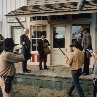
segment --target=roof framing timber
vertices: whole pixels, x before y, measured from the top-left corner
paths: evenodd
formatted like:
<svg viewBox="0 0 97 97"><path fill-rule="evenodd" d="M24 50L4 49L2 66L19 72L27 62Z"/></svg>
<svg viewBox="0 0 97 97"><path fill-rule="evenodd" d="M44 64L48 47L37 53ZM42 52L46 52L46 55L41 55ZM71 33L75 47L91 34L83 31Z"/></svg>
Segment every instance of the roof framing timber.
<svg viewBox="0 0 97 97"><path fill-rule="evenodd" d="M86 2L82 10L80 11L77 10L77 5L79 0L55 0L53 1L61 1L61 3L48 4L39 5L35 5L23 6L13 11L10 12L5 16L10 17L25 16L42 16L57 15L72 14L87 13L92 13L97 12L97 3L88 1ZM69 1L65 3L62 3L64 1ZM45 1L43 0L37 0L38 1ZM50 0L44 0L46 1L50 1ZM33 1L37 1L35 0L33 0ZM51 0L52 2L53 0Z"/></svg>
<svg viewBox="0 0 97 97"><path fill-rule="evenodd" d="M79 2L81 0L26 0L29 2L27 3L29 7L29 5L39 5L50 4L61 3L65 3L72 2L70 3L75 2ZM93 0L85 0L88 1L95 1Z"/></svg>

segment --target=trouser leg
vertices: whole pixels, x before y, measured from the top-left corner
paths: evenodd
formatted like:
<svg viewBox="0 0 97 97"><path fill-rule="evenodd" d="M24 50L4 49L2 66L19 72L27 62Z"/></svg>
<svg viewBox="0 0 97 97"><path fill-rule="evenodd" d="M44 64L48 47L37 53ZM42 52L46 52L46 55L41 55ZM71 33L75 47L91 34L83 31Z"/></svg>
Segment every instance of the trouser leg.
<svg viewBox="0 0 97 97"><path fill-rule="evenodd" d="M27 60L24 60L22 63L23 72L25 72L27 69Z"/></svg>
<svg viewBox="0 0 97 97"><path fill-rule="evenodd" d="M93 97L97 97L97 87L94 83L93 93ZM97 82L97 81L95 82L96 84Z"/></svg>
<svg viewBox="0 0 97 97"><path fill-rule="evenodd" d="M44 69L48 68L47 67L46 63L47 61L47 55L45 55L44 58Z"/></svg>
<svg viewBox="0 0 97 97"><path fill-rule="evenodd" d="M75 87L75 85L73 81L72 80L72 84L68 91L67 90L68 95L71 95Z"/></svg>
<svg viewBox="0 0 97 97"><path fill-rule="evenodd" d="M43 59L41 54L38 56L40 56L39 61L39 68L41 71L42 67L42 61Z"/></svg>
<svg viewBox="0 0 97 97"><path fill-rule="evenodd" d="M40 60L39 64L39 68L41 71L42 67L42 60Z"/></svg>
<svg viewBox="0 0 97 97"><path fill-rule="evenodd" d="M84 93L81 87L79 82L79 78L81 74L81 69L73 71L72 72L72 76L76 89L78 93L79 97L85 97Z"/></svg>
<svg viewBox="0 0 97 97"><path fill-rule="evenodd" d="M94 85L93 96L94 97L96 97L96 89Z"/></svg>
<svg viewBox="0 0 97 97"><path fill-rule="evenodd" d="M13 92L13 82L12 84L10 93L6 93L5 90L5 84L4 79L0 78L0 86L2 91L3 97L14 97Z"/></svg>
<svg viewBox="0 0 97 97"><path fill-rule="evenodd" d="M84 60L84 62L83 73L89 74L89 70L90 58L85 57Z"/></svg>

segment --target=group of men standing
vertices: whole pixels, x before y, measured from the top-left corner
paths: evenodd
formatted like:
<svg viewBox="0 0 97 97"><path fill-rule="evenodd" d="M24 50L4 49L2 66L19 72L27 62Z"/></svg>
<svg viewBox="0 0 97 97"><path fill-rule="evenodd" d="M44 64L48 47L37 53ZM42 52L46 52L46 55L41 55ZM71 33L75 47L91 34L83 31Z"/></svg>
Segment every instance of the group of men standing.
<svg viewBox="0 0 97 97"><path fill-rule="evenodd" d="M79 41L74 41L70 46L73 52L71 52L71 56L66 60L67 64L69 64L71 69L72 79L72 84L67 93L68 97L72 97L72 91L74 90L75 86L78 93L79 97L85 97L84 93L81 87L79 82L79 78L81 75L81 74L85 75L89 75L89 71L90 57L93 55L88 51L91 50L92 50L92 43L91 39L90 30L89 28L86 28L81 30L81 34L83 34L82 43L78 42ZM94 92L93 97L96 97L97 90L94 89ZM83 65L84 63L84 67Z"/></svg>
<svg viewBox="0 0 97 97"><path fill-rule="evenodd" d="M81 34L83 34L82 42L81 44L77 41L73 41L75 42L71 45L69 46L72 48L73 52L72 51L71 56L68 60L67 58L67 62L70 66L71 68L72 80L73 78L72 83L72 85L70 89L68 91L68 97L71 97L72 92L75 87L76 87L77 91L79 95L79 97L85 97L84 93L81 87L79 82L79 78L81 75L81 74L85 75L89 75L89 68L91 53L87 50L92 50L92 43L91 39L90 30L89 28L86 28L81 30ZM47 58L47 53L46 55L44 49L45 47L50 45L47 39L45 39L45 35L43 34L42 33L41 38L38 42L38 52L40 56L39 69L41 70L43 69L42 66L42 61L44 61L44 69L47 69L48 69L46 64ZM27 69L27 60L26 58L28 50L30 53L30 41L27 35L29 31L30 30L26 29L24 34L22 35L21 36L20 41L21 39L22 49L23 53L24 51L24 55L25 59L22 64L23 66L23 72L27 72L31 71ZM84 67L83 65L84 62ZM83 66L83 71L82 69Z"/></svg>
<svg viewBox="0 0 97 97"><path fill-rule="evenodd" d="M6 38L4 41L4 52L1 53L0 58L0 63L3 63L1 64L0 65L0 85L2 89L3 95L3 97L13 97L13 93L12 88L13 84L12 84L15 73L15 68L14 63L18 62L22 62L23 71L25 74L25 72L29 73L31 70L30 71L27 67L27 62L31 57L30 49L31 47L31 43L28 37L29 31L28 27L27 29L24 29L24 33L20 36L20 42L22 46L22 54L18 54L18 52L16 51L13 52L13 50L15 46L14 42L12 38ZM71 97L73 89L76 87L77 91L79 95L79 97L85 97L84 93L80 85L79 80L80 75L81 77L82 71L82 66L83 68L83 75L89 75L89 67L91 54L90 53L87 49L92 50L92 46L91 39L90 31L87 27L80 32L84 35L83 36L82 42L83 50L81 49L81 45L78 41L74 41L70 46L71 47L73 52L71 52L71 54L70 58L68 58L66 62L70 65L72 77L72 85L68 91L68 97ZM46 48L50 45L47 39L45 39L45 35L43 33L41 34L41 38L38 42L38 52L40 56L39 69L39 70L43 70L42 63L43 61L44 63L44 69L48 69L46 64L47 58L47 54L46 54L44 49ZM83 63L84 61L84 65L83 67ZM96 97L95 95L94 97Z"/></svg>
<svg viewBox="0 0 97 97"><path fill-rule="evenodd" d="M15 75L16 72L14 63L21 62L22 62L22 66L24 74L25 73L30 73L28 72L32 71L27 68L27 62L31 57L30 49L31 45L30 39L28 38L29 30L27 27L25 30L24 28L24 32L20 37L20 42L22 46L21 53L22 54L19 54L19 50L15 49L14 51L14 47L17 45L13 42L15 41L11 38L7 38L5 39L0 36L0 43L3 42L3 51L0 52L1 53L0 56L0 86L2 90L3 97L14 97L13 92L13 79ZM48 40L45 39L45 35L43 34L42 33L41 38L39 42L38 49L40 57L39 69L42 70L42 63L44 60L44 69L48 69L46 63L47 58L47 54L45 54L44 49L45 48L49 46L49 44Z"/></svg>
<svg viewBox="0 0 97 97"><path fill-rule="evenodd" d="M20 42L22 46L22 53L24 54L25 60L22 62L23 72L27 72L28 73L32 70L27 69L27 60L29 60L31 56L30 51L31 43L28 37L29 31L28 27L27 29L24 29L24 35L23 33L20 37ZM38 45L37 49L38 47L39 58L40 62L39 60L39 70L42 70L43 69L42 66L42 62L44 62L44 69L47 69L48 69L46 64L47 60L47 54L46 54L44 49L48 47L50 45L48 40L44 38L46 37L44 33L42 33L40 37L42 38L38 41Z"/></svg>

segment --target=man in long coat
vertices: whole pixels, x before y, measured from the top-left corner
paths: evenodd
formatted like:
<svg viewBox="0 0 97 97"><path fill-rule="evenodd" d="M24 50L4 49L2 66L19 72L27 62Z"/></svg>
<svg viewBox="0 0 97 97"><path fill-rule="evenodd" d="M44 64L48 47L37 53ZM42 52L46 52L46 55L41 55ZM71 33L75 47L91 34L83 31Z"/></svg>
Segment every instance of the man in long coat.
<svg viewBox="0 0 97 97"><path fill-rule="evenodd" d="M91 54L90 53L88 50L88 49L91 50L92 50L92 41L90 33L90 29L89 28L85 28L85 30L84 28L82 32L83 34L83 38L82 42L84 54L84 61L83 74L85 75L89 75L89 67Z"/></svg>
<svg viewBox="0 0 97 97"><path fill-rule="evenodd" d="M28 70L27 67L27 59L28 61L31 56L30 53L30 46L31 44L29 38L28 39L29 29L27 27L25 30L24 28L24 32L20 37L20 42L22 46L22 52L24 55L25 59L22 63L23 72L26 73L26 72L28 73L32 70Z"/></svg>

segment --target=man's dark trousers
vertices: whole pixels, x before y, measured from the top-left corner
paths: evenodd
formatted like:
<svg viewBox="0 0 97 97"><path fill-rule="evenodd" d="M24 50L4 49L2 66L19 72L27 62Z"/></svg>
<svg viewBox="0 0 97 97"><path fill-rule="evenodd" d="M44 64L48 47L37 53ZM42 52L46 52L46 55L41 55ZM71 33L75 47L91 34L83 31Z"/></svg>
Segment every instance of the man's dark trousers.
<svg viewBox="0 0 97 97"><path fill-rule="evenodd" d="M47 67L46 63L47 61L47 55L43 54L42 56L40 53L40 57L39 60L40 58L39 62L40 60L39 65L39 69L42 69L42 62L44 62L44 69L48 68Z"/></svg>
<svg viewBox="0 0 97 97"><path fill-rule="evenodd" d="M74 90L75 86L78 93L79 97L85 97L84 94L84 93L80 85L79 80L80 75L81 77L81 71L83 70L79 69L77 70L73 70L71 71L72 77L72 81L73 79L72 84L72 85L68 91L68 94L71 95L73 90Z"/></svg>
<svg viewBox="0 0 97 97"><path fill-rule="evenodd" d="M93 97L96 97L97 93L97 79L94 84L93 95Z"/></svg>
<svg viewBox="0 0 97 97"><path fill-rule="evenodd" d="M22 63L23 72L27 71L27 60L24 60Z"/></svg>
<svg viewBox="0 0 97 97"><path fill-rule="evenodd" d="M24 55L25 59L22 63L23 72L27 71L28 70L27 67L27 61L29 60L26 59L27 55L27 52L30 52L30 48L25 47L27 46L22 46L22 52Z"/></svg>
<svg viewBox="0 0 97 97"><path fill-rule="evenodd" d="M84 60L83 73L84 73L88 75L89 75L89 67L90 61L90 57L87 57L86 52L84 55Z"/></svg>

